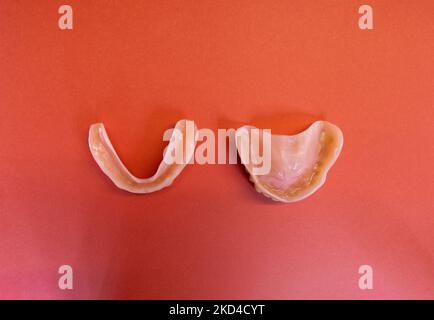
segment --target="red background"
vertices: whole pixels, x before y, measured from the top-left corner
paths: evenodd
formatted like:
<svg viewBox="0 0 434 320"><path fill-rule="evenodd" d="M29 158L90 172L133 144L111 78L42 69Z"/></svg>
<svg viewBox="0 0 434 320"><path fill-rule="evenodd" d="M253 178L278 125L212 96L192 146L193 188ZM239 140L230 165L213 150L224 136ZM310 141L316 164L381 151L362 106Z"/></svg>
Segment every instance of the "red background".
<svg viewBox="0 0 434 320"><path fill-rule="evenodd" d="M248 299L337 298L434 298L433 132L434 72L434 1L368 1L374 10L374 30L363 31L358 28L358 7L365 2L344 0L316 1L67 1L74 8L74 30L59 30L57 10L63 1L26 1L0 0L0 298L244 298ZM295 134L319 118L337 124L344 132L345 142L342 154L330 172L326 185L306 200L292 204L275 203L256 193L240 165L196 165L187 167L171 187L153 194L138 196L119 191L98 168L87 147L88 125L103 121L120 156L136 176L152 176L162 157L162 133L182 118L194 119L200 128L233 128L247 123L271 129L276 133ZM70 264L74 271L74 291L58 290L58 269L61 264ZM358 289L358 267L364 263L374 267L374 290Z"/></svg>

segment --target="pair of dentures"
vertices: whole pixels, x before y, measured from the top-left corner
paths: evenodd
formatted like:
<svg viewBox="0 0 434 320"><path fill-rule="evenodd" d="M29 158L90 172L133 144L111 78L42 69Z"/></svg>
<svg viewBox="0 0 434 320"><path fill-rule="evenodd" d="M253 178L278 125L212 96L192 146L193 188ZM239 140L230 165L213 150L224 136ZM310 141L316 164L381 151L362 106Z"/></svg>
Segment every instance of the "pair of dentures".
<svg viewBox="0 0 434 320"><path fill-rule="evenodd" d="M293 202L301 200L312 194L324 184L329 170L335 162L341 151L343 143L343 134L337 126L325 121L316 121L307 130L295 135L273 135L269 132L250 126L244 126L235 131L235 142L240 159L247 171L257 191L274 200L284 202ZM130 173L118 156L111 143L102 123L93 124L89 131L89 144L90 150L95 160L101 169L112 181L119 188L129 192L141 194L155 192L170 185L192 159L198 137L198 131L196 125L191 120L179 120L171 134L170 141L163 153L163 159L156 172L152 177L144 179L139 178ZM263 134L259 134L261 145L271 151L271 164L267 174L258 174L255 170L256 159L260 158L260 151L249 138L253 130L259 130ZM172 161L173 151L179 148L183 151L181 161ZM189 122L193 123L193 132L189 132L188 127ZM247 149L251 152L242 152ZM268 135L267 139L263 138Z"/></svg>

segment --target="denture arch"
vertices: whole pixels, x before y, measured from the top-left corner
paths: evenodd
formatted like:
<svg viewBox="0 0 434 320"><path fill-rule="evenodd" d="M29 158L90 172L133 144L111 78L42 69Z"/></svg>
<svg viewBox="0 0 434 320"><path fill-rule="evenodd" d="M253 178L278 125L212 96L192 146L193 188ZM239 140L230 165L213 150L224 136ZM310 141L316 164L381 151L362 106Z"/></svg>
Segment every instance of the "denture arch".
<svg viewBox="0 0 434 320"><path fill-rule="evenodd" d="M197 128L193 121L189 120L180 120L176 124L172 132L170 141L163 154L163 159L154 175L145 179L134 176L125 166L117 154L111 143L104 126L102 123L96 123L90 126L88 141L90 150L93 157L101 169L112 181L117 187L126 191L133 193L142 194L154 192L164 188L170 186L175 179L192 159L197 139ZM175 149L181 144L184 151L183 156L183 161L167 161L168 157L168 153Z"/></svg>
<svg viewBox="0 0 434 320"><path fill-rule="evenodd" d="M256 191L274 200L284 202L294 202L302 200L316 192L325 182L328 172L340 155L344 141L342 131L335 125L325 121L317 121L304 131L295 135L271 135L270 146L264 146L263 150L271 150L270 163L270 171L266 174L255 174L255 161L251 161L260 158L259 149L246 139L242 139L252 131L258 129L252 126L244 126L236 130L236 145L241 160L250 176L250 180L254 185ZM251 149L249 154L241 151L247 148ZM264 135L260 135L262 140Z"/></svg>

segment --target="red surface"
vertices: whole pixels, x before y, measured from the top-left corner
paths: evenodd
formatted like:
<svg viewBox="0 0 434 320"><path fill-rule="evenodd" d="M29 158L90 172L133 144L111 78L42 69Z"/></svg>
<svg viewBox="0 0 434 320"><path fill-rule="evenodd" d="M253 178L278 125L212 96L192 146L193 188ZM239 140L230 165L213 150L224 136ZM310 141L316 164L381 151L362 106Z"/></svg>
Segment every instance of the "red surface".
<svg viewBox="0 0 434 320"><path fill-rule="evenodd" d="M74 31L61 31L57 25L59 1L0 1L0 9L0 283L0 298L363 298L434 298L434 226L433 201L434 1L369 1L374 10L374 30L364 32L357 27L359 1L67 1L74 8ZM117 151L134 174L145 177L155 172L163 150L162 133L181 118L194 119L199 127L215 129L251 124L292 135L319 118L338 124L345 135L345 146L324 187L308 199L294 204L273 203L254 191L240 165L190 165L171 187L150 195L138 196L117 190L95 164L87 147L88 125L100 121L105 123ZM57 269L64 263L74 268L74 291L59 291ZM374 290L358 289L358 267L366 263L374 268Z"/></svg>

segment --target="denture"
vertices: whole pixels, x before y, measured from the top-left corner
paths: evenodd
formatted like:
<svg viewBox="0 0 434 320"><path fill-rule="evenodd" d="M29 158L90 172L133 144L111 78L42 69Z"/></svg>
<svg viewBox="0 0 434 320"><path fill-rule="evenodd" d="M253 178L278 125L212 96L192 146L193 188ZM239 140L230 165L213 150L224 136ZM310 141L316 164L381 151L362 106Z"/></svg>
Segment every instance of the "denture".
<svg viewBox="0 0 434 320"><path fill-rule="evenodd" d="M112 181L117 187L129 192L141 194L154 192L169 186L182 171L192 158L197 139L197 128L193 121L187 120L180 120L176 124L171 134L169 143L163 153L163 159L156 172L153 176L145 179L139 178L130 173L117 154L111 143L104 126L102 123L97 123L90 126L89 133L89 147L93 157L101 169ZM174 156L177 150L183 151Z"/></svg>
<svg viewBox="0 0 434 320"><path fill-rule="evenodd" d="M258 192L274 200L284 202L293 202L301 200L311 195L325 183L328 172L340 154L343 144L343 134L337 126L325 121L316 121L307 130L295 135L273 135L269 132L250 126L243 126L236 131L236 145L241 160L250 176L251 181ZM258 167L258 160L267 160L260 153L268 150L271 154L269 170L266 174L254 172ZM260 130L259 139L259 144L253 143L251 138L253 130Z"/></svg>

